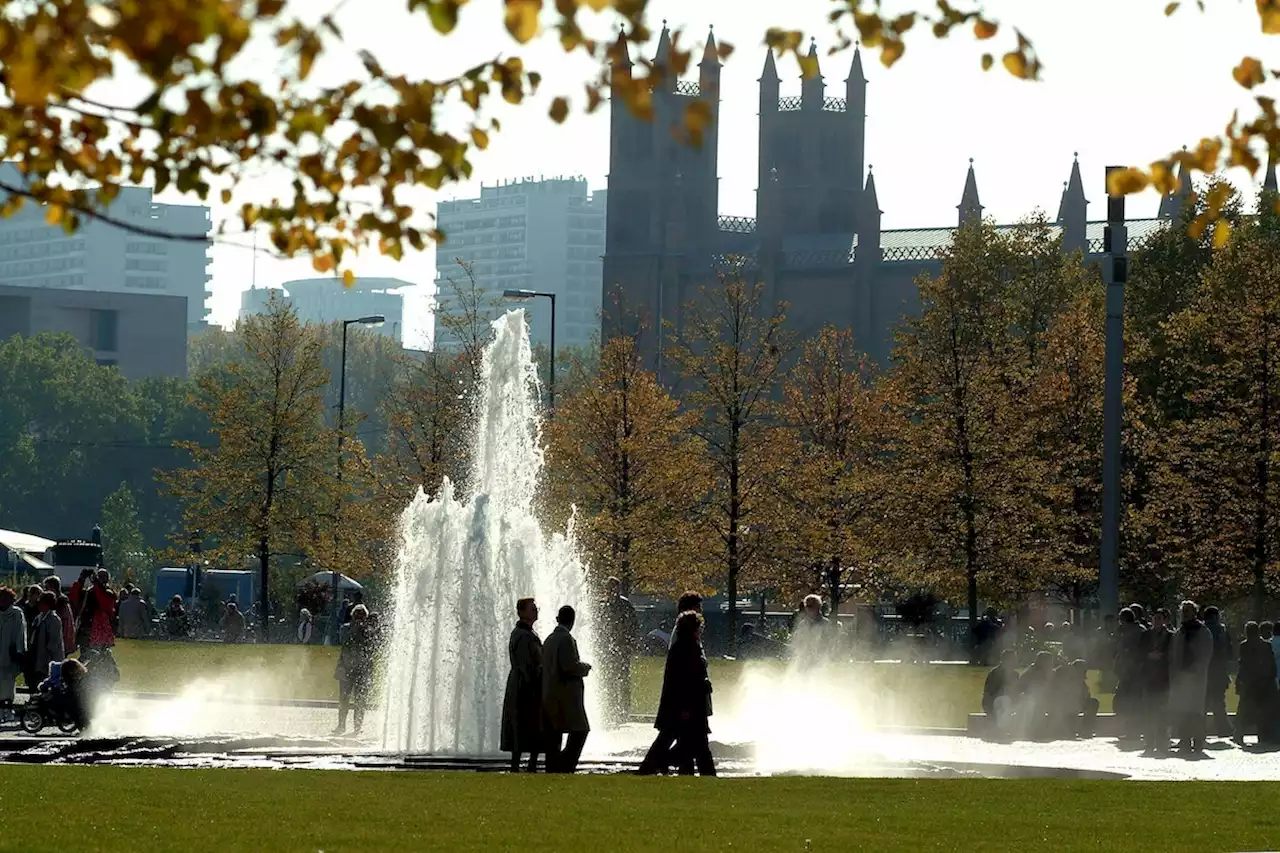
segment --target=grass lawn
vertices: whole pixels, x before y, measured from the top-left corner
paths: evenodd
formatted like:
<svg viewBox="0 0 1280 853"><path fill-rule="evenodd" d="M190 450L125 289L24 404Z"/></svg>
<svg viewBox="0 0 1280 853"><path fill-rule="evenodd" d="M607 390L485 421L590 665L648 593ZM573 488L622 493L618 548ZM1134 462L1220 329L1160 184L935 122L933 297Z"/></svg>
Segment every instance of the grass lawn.
<svg viewBox="0 0 1280 853"><path fill-rule="evenodd" d="M336 699L336 682L333 677L338 649L324 646L271 646L157 642L121 640L114 651L122 673L119 690L176 692L183 684L201 678L221 678L229 676L255 676L255 689L269 698L298 699ZM831 683L858 691L874 722L899 725L965 727L967 714L980 711L985 669L961 665L881 664L854 663L835 668ZM654 713L661 688L663 659L656 657L637 658L633 667L633 706L635 713ZM747 666L740 661L711 660L710 672L718 701L731 701ZM1111 695L1098 693L1097 673L1091 673L1092 687L1104 713L1111 710ZM783 663L763 662L749 665L783 672ZM1236 698L1233 690L1228 693L1228 707L1234 711Z"/></svg>
<svg viewBox="0 0 1280 853"><path fill-rule="evenodd" d="M26 822L29 831L0 833L0 850L29 852L77 850L335 851L449 850L488 853L520 849L638 851L845 851L850 850L1077 851L1153 850L1182 851L1273 849L1280 825L1271 787L1244 783L933 780L846 780L826 778L713 779L518 776L470 773L404 773L42 766L0 766L0 814L46 817Z"/></svg>

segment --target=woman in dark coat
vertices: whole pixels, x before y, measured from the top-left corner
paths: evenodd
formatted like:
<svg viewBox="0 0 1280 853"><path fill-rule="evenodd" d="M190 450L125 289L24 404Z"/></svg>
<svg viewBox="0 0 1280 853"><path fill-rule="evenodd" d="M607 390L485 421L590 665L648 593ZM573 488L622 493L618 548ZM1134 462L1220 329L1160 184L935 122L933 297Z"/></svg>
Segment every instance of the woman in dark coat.
<svg viewBox="0 0 1280 853"><path fill-rule="evenodd" d="M655 724L660 739L674 737L677 743L671 753L682 775L692 775L695 764L701 776L714 776L716 772L708 740L712 689L705 656L701 642L702 619L696 612L682 613L677 621L672 645L667 656L660 702Z"/></svg>
<svg viewBox="0 0 1280 853"><path fill-rule="evenodd" d="M510 636L508 649L511 668L505 690L499 749L511 753L511 770L518 771L521 754L529 754L528 773L537 772L538 754L544 751L542 740L542 642L532 628L538 617L537 605L533 598L522 598L517 603L518 621Z"/></svg>
<svg viewBox="0 0 1280 853"><path fill-rule="evenodd" d="M1275 724L1273 720L1277 693L1277 669L1270 643L1261 639L1258 622L1251 621L1245 624L1245 640L1240 644L1238 663L1239 667L1236 685L1239 700L1235 736L1236 743L1241 744L1248 728L1256 728L1260 743L1268 743L1274 739Z"/></svg>

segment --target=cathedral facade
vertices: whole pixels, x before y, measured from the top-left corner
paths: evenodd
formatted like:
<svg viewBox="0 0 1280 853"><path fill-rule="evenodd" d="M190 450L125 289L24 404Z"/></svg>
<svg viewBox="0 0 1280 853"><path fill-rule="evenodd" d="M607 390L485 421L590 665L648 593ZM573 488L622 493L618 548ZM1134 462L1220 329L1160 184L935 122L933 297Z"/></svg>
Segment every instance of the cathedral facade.
<svg viewBox="0 0 1280 853"><path fill-rule="evenodd" d="M733 269L763 285L766 304L786 303L787 326L803 338L830 324L853 331L857 345L880 364L890 353L894 333L904 317L919 310L916 277L940 270L939 254L950 244L955 227L983 213L971 160L953 227L883 231L874 175L865 165L867 83L859 49L855 51L841 90L829 85L820 73L802 81L801 95L783 97L772 50L766 56L759 84L759 149L756 218L719 216L717 163L721 69L713 34L709 34L696 81L681 81L671 72L671 40L664 24L657 51L652 121L637 118L619 99L612 103L603 307L605 337L640 320L648 330L640 338L647 357L667 379L655 329L680 329L683 309L718 273ZM1090 222L1078 161L1070 166L1056 218L1065 250L1101 255L1104 222ZM1131 250L1177 215L1192 190L1185 175L1177 192L1162 201L1158 218L1127 222ZM700 148L679 140L684 114L694 98L704 102L712 118ZM620 39L612 74L629 80L633 66ZM808 54L818 61L815 45Z"/></svg>

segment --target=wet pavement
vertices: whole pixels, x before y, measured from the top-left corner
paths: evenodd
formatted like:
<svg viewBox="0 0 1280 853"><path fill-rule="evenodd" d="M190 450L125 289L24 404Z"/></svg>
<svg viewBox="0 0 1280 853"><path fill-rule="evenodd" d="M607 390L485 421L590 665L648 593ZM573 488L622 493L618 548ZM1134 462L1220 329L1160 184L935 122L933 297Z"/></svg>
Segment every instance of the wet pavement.
<svg viewBox="0 0 1280 853"><path fill-rule="evenodd" d="M359 737L331 735L337 711L324 705L243 704L208 696L154 697L117 695L110 700L87 737L68 737L51 728L34 737L11 725L0 727L0 761L31 763L145 765L188 767L254 767L366 770L450 769L476 771L505 771L507 760L496 756L409 755L383 750L380 737L380 712L372 710L366 719L366 733ZM712 744L722 776L819 775L854 777L1124 778L1163 780L1280 780L1280 751L1237 746L1225 739L1211 739L1205 755L1194 760L1182 757L1149 757L1110 738L1047 742L994 742L943 730L929 735L920 731L881 730L852 733L834 749L801 741L776 744L723 740ZM582 771L594 773L633 772L653 735L651 726L634 722L612 732L593 732L584 751Z"/></svg>

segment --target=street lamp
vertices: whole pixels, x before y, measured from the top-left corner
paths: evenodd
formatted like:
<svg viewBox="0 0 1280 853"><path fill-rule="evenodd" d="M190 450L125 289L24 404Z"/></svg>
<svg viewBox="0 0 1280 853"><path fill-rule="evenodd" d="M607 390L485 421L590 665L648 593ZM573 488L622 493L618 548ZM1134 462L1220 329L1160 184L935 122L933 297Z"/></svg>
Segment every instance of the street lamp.
<svg viewBox="0 0 1280 853"><path fill-rule="evenodd" d="M555 373L555 331L556 297L555 293L518 289L506 289L503 296L507 301L521 303L528 302L537 297L549 298L551 307L550 320L550 368L548 388L548 409L554 409Z"/></svg>
<svg viewBox="0 0 1280 853"><path fill-rule="evenodd" d="M368 315L363 317L342 321L342 344L340 366L340 393L338 411L338 435L337 439L338 459L337 477L340 483L343 475L342 454L345 436L345 375L347 351L348 328L352 325L381 326L385 321L384 315ZM339 587L338 573L330 566L332 587L331 605L336 616ZM338 644L338 626L334 626L332 634L333 644ZM331 618L331 623L337 620Z"/></svg>

